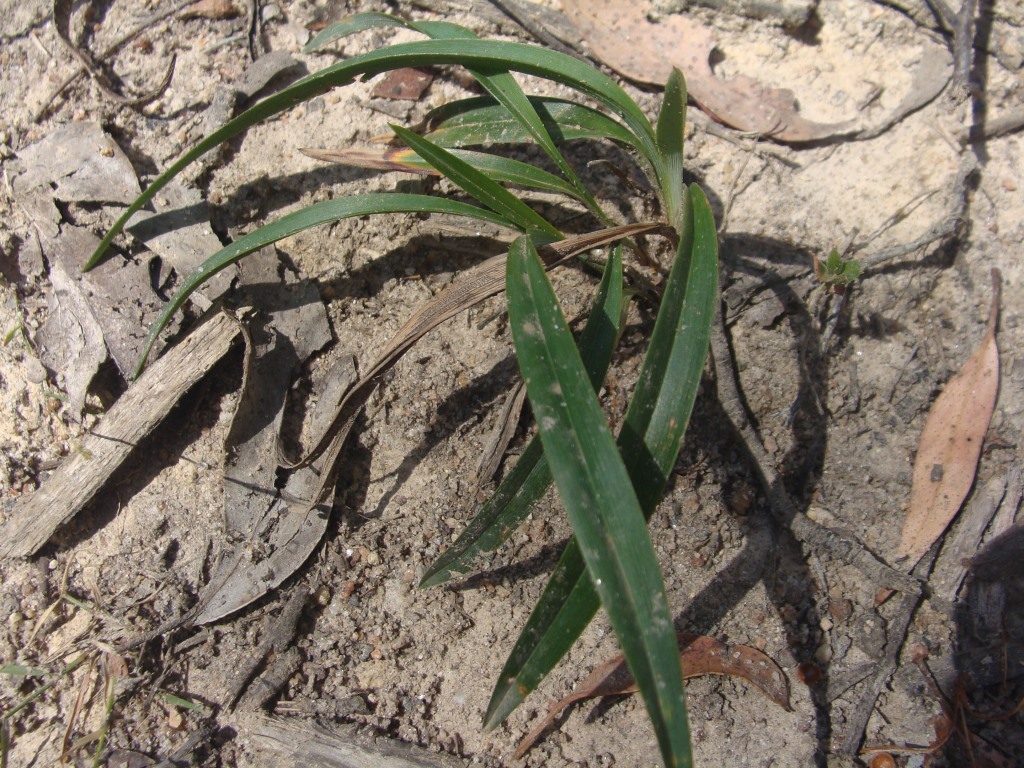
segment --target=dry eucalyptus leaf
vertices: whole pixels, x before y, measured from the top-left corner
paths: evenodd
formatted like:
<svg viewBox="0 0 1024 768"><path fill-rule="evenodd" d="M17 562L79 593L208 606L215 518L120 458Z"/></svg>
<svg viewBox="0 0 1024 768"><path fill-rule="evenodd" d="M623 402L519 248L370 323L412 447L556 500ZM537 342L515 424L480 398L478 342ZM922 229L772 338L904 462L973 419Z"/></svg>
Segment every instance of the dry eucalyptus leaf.
<svg viewBox="0 0 1024 768"><path fill-rule="evenodd" d="M286 50L278 50L266 54L257 59L248 67L240 78L233 84L235 89L247 98L251 98L268 85L276 78L293 69L304 69L304 65L293 57Z"/></svg>
<svg viewBox="0 0 1024 768"><path fill-rule="evenodd" d="M200 598L204 608L199 623L216 620L249 604L299 569L322 536L321 519L326 526L326 514L297 512L281 500L277 485L276 448L289 388L301 362L332 339L326 313L315 286L286 272L279 277L280 257L271 245L240 262L242 303L270 307L248 326L242 393L225 442L224 497L227 540L236 542ZM303 491L292 491L292 498L304 498ZM265 558L252 554L267 551ZM297 521L300 525L295 531L290 528Z"/></svg>
<svg viewBox="0 0 1024 768"><path fill-rule="evenodd" d="M80 270L85 261L98 245L99 239L87 229L64 225L58 239L43 242L43 249L51 263L59 261L79 286L103 332L103 337L111 356L124 376L130 378L137 364L149 327L162 310L163 302L154 290L150 273L149 264L131 259L109 259L85 274ZM180 323L180 317L176 317L167 330L172 335ZM161 339L154 347L154 352L160 352L164 343Z"/></svg>
<svg viewBox="0 0 1024 768"><path fill-rule="evenodd" d="M225 518L230 540L258 541L260 533L255 527L275 501L276 464L274 458L289 388L302 362L331 340L327 316L317 290L309 281L285 277L284 283L278 275L280 258L271 245L251 255L240 263L242 304L272 307L248 324L250 343L247 347L241 396L225 441Z"/></svg>
<svg viewBox="0 0 1024 768"><path fill-rule="evenodd" d="M19 159L25 164L26 172L15 180L15 190L37 187L50 187L54 198L67 202L90 202L130 204L141 192L135 172L127 158L116 143L94 122L73 122L58 128L41 140L18 152Z"/></svg>
<svg viewBox="0 0 1024 768"><path fill-rule="evenodd" d="M49 312L38 338L40 359L47 368L63 376L63 386L69 397L72 412L79 417L84 407L88 387L97 371L108 356L101 327L92 313L89 303L78 284L58 258L51 263L49 276L52 288L49 298Z"/></svg>
<svg viewBox="0 0 1024 768"><path fill-rule="evenodd" d="M623 3L616 0L562 0L563 10L587 40L597 57L623 76L639 82L657 85L665 84L673 67L683 70L689 95L703 110L719 121L743 131L760 134L782 142L808 142L852 134L868 138L880 134L907 115L935 98L948 81L951 71L951 57L944 47L927 45L915 73L913 85L899 106L876 125L864 127L856 119L835 123L819 123L800 116L795 94L789 89L771 88L748 76L738 75L726 81L716 77L710 65L710 56L715 45L712 31L693 20L679 15L671 15L654 24L648 17L651 3Z"/></svg>
<svg viewBox="0 0 1024 768"><path fill-rule="evenodd" d="M680 662L684 677L689 678L710 674L725 675L742 678L753 685L772 701L786 710L790 710L788 681L780 667L767 655L751 647L739 645L728 645L715 638L681 633L678 637L680 647ZM590 698L633 693L638 690L623 656L619 654L607 660L579 684L571 694L549 706L548 713L517 747L516 758L522 758L565 709L578 701Z"/></svg>
<svg viewBox="0 0 1024 768"><path fill-rule="evenodd" d="M210 226L209 208L198 189L175 178L151 201L155 212L143 210L135 214L126 227L127 231L143 243L150 250L160 256L165 265L175 270L179 276L187 276L213 253L218 251L224 246ZM228 289L238 270L233 265L218 273L191 297L203 312L209 308L214 300ZM164 284L167 275L162 275L158 284Z"/></svg>
<svg viewBox="0 0 1024 768"><path fill-rule="evenodd" d="M740 75L729 80L718 79L710 67L710 57L714 44L712 31L691 19L676 15L666 17L659 24L649 21L650 3L623 3L616 0L562 0L563 10L584 36L597 56L610 67L629 79L656 85L664 85L674 66L684 72L689 96L717 120L744 131L761 134L782 141L809 141L849 131L855 126L853 121L834 124L822 124L807 120L797 113L795 97L791 90L768 88L752 78Z"/></svg>
<svg viewBox="0 0 1024 768"><path fill-rule="evenodd" d="M1000 296L999 271L992 270L993 296L986 333L980 345L958 374L949 382L933 404L921 436L914 466L910 503L897 553L898 558L908 558L907 567L912 567L944 532L959 510L973 483L984 439L997 397L999 373L999 354L995 338Z"/></svg>
<svg viewBox="0 0 1024 768"><path fill-rule="evenodd" d="M54 199L66 202L109 202L130 204L141 191L132 166L115 142L96 123L76 122L59 127L48 136L18 151L18 159L25 169L13 178L11 185L17 203L30 217L44 238L57 238L60 231L61 214L54 203Z"/></svg>
<svg viewBox="0 0 1024 768"><path fill-rule="evenodd" d="M194 622L200 624L216 621L250 604L278 586L303 564L323 538L329 520L330 504L310 503L317 500L324 468L335 463L348 431L339 434L338 438L316 463L293 471L280 495L268 498L266 489L251 488L251 492L270 501L254 508L254 517L248 522L248 538L223 560L216 573L200 595L201 610ZM312 415L310 429L318 432L326 429L345 392L357 378L354 357L345 354L328 373L325 386ZM273 469L273 451L264 456L265 463ZM231 482L226 479L226 491Z"/></svg>
<svg viewBox="0 0 1024 768"><path fill-rule="evenodd" d="M240 330L237 321L221 313L211 317L192 332L188 337L145 370L105 415L95 429L80 440L75 451L66 458L36 492L19 499L10 518L0 528L0 557L26 557L38 551L58 528L77 514L102 487L140 441L157 426L186 392L226 354Z"/></svg>

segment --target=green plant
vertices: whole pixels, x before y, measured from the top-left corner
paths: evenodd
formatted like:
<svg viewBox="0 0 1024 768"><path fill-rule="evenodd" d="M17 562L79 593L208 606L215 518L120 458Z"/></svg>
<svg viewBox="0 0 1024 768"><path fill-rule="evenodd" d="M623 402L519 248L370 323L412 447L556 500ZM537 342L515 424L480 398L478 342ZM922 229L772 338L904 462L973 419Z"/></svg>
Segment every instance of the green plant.
<svg viewBox="0 0 1024 768"><path fill-rule="evenodd" d="M849 284L855 281L862 274L862 267L859 261L852 259L844 259L837 250L833 249L824 262L814 256L813 264L816 277L831 293L843 294Z"/></svg>
<svg viewBox="0 0 1024 768"><path fill-rule="evenodd" d="M692 764L684 696L674 630L647 522L664 491L679 450L703 370L717 285L717 242L713 215L700 188L684 185L682 165L686 92L681 72L670 77L656 126L615 82L593 67L563 54L525 44L481 40L462 27L442 22L408 22L380 14L361 14L323 31L310 45L315 49L352 32L379 26L404 26L426 35L429 40L398 44L336 63L262 101L192 148L156 179L113 226L86 266L97 264L129 218L189 163L255 124L339 85L405 66L463 65L490 95L451 102L432 113L422 134L393 126L408 149L391 155L390 166L432 170L447 178L484 207L420 194L374 193L317 203L273 222L225 247L187 278L152 329L140 367L152 343L191 292L223 268L259 248L307 228L346 217L403 212L446 213L490 221L521 233L509 247L504 272L513 342L540 432L461 537L429 570L422 585L438 584L470 568L477 554L497 547L516 527L553 479L575 532L501 674L485 718L486 728L500 723L553 668L603 604L649 711L664 761L673 767ZM616 439L596 398L621 331L629 292L623 278L622 244L616 245L606 261L594 308L577 346L545 272L568 257L617 240L635 249L629 237L651 230L669 234L676 256L660 292L660 306L636 389ZM633 151L657 192L664 217L661 221L616 228L557 146L571 139L609 139ZM582 202L603 228L570 239L502 184L559 192ZM510 72L532 74L566 86L610 112L572 101L526 95ZM471 146L535 142L553 163L558 175L494 153L467 150ZM399 354L420 336L388 346Z"/></svg>

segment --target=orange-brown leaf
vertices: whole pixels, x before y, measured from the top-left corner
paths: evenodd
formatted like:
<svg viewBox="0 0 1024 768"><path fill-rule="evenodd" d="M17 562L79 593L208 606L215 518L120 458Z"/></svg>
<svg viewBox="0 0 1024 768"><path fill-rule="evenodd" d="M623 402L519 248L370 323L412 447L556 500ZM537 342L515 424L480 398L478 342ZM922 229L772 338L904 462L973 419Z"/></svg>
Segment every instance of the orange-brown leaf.
<svg viewBox="0 0 1024 768"><path fill-rule="evenodd" d="M772 701L785 709L790 711L788 682L780 667L767 655L751 647L739 645L730 646L715 638L681 633L678 637L680 648L680 661L684 677L689 678L710 674L729 675L747 680ZM623 655L619 654L608 659L582 681L571 694L550 705L548 713L520 743L517 749L516 758L522 757L544 733L566 708L581 700L598 697L629 694L637 691L637 686L628 669Z"/></svg>
<svg viewBox="0 0 1024 768"><path fill-rule="evenodd" d="M182 18L203 18L213 20L220 20L234 18L241 15L241 11L232 0L200 0L185 9L182 14Z"/></svg>
<svg viewBox="0 0 1024 768"><path fill-rule="evenodd" d="M999 303L999 272L993 269L993 296L987 330L980 345L958 374L946 386L933 405L922 433L914 466L910 503L898 550L898 558L909 558L908 567L912 567L944 532L959 510L973 483L984 439L996 401L999 375L999 355L995 337Z"/></svg>
<svg viewBox="0 0 1024 768"><path fill-rule="evenodd" d="M371 97L397 100L418 100L434 78L431 74L415 68L401 68L387 73L374 87L371 93Z"/></svg>

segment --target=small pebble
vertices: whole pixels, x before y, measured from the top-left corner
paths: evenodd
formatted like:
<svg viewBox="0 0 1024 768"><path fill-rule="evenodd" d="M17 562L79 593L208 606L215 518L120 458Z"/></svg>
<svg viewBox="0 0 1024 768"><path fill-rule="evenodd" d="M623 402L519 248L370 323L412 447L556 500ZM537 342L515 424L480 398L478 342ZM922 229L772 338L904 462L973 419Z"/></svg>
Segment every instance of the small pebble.
<svg viewBox="0 0 1024 768"><path fill-rule="evenodd" d="M269 3L263 7L261 14L263 23L265 24L274 19L282 16L282 12L279 6L275 3Z"/></svg>

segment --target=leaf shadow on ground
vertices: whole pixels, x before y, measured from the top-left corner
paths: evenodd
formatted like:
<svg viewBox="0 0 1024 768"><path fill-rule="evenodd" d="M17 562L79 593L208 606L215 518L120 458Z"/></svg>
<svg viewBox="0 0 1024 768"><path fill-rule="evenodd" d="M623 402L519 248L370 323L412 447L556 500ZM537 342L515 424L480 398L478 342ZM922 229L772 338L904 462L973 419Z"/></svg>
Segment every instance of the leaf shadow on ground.
<svg viewBox="0 0 1024 768"><path fill-rule="evenodd" d="M467 384L450 393L431 414L420 414L429 424L425 436L410 450L397 468L381 477L380 481L391 480L391 486L383 495L373 510L363 513L369 517L378 517L384 513L388 505L430 451L457 433L462 425L485 413L501 394L509 390L518 373L518 366L514 356L509 354L494 365L487 371L475 377Z"/></svg>
<svg viewBox="0 0 1024 768"><path fill-rule="evenodd" d="M442 239L434 235L424 234L413 236L394 248L359 265L344 269L340 274L328 275L318 281L321 293L335 299L367 299L378 295L391 280L410 278L406 270L411 268L415 277L426 277L450 273L454 275L506 250L501 244L487 237L447 236ZM415 308L406 308L409 313ZM365 365L370 360L361 360Z"/></svg>
<svg viewBox="0 0 1024 768"><path fill-rule="evenodd" d="M1019 717L997 717L1012 711L1024 697L1024 675L1020 670L1024 657L1024 572L1018 567L1024 552L1024 526L1019 523L986 546L975 558L976 565L956 604L957 635L953 668L950 675L939 672L939 683L948 695L966 680L968 705L986 716L965 718L974 734L1008 752L1011 762L1024 758L1024 721ZM972 764L978 755L968 756L962 737L947 741L940 753L952 764ZM992 764L982 761L979 765Z"/></svg>
<svg viewBox="0 0 1024 768"><path fill-rule="evenodd" d="M811 252L772 239L739 235L722 235L720 249L722 270L726 280L736 275L761 273L767 291L772 291L785 309L784 319L789 337L798 340L793 352L803 360L794 367L806 373L800 376L790 427L793 434L793 446L777 462L781 480L799 510L806 513L827 449L827 415L816 407L818 392L828 392L828 364L819 355L820 333L803 299L786 279L771 279L776 265L811 265ZM799 627L817 627L822 619L814 590L806 587L816 582L800 544L787 528L768 519L765 509L747 518L744 547L675 618L676 630L709 635L759 581L765 581L765 592L780 617L796 608L796 617L785 629L790 652L798 663L811 662L818 644L814 632L800 633ZM708 447L705 435L722 433L721 424L730 422L715 396L699 399L681 455L694 457L700 449L720 451L716 461L721 467L731 465L727 457L738 448L745 455L742 439L730 428L725 431L725 441ZM833 730L826 694L830 671L825 665L820 678L809 690L815 716L815 765L825 766ZM747 455L740 474L748 476L752 487L757 485L753 459ZM748 414L758 413L744 402Z"/></svg>
<svg viewBox="0 0 1024 768"><path fill-rule="evenodd" d="M338 165L332 165L288 173L263 174L232 189L217 206L212 207L211 218L215 230L223 234L223 230L219 227L264 224L269 215L300 203L303 198L347 184L378 178L381 172Z"/></svg>

